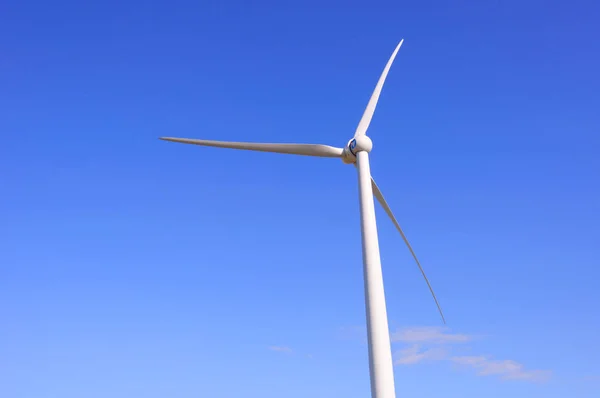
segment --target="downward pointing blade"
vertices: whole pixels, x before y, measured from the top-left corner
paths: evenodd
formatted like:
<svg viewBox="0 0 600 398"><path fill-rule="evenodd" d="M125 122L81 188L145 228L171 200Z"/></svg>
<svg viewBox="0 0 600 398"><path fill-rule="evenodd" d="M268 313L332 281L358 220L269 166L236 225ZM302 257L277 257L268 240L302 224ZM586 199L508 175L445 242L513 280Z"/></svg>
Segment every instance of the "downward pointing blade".
<svg viewBox="0 0 600 398"><path fill-rule="evenodd" d="M444 324L446 323L444 315L429 281L418 259L399 224L397 221L390 208L373 178L371 178L371 182L372 188L374 195L392 221L396 228L399 232L410 251L420 270L426 282L433 297Z"/></svg>
<svg viewBox="0 0 600 398"><path fill-rule="evenodd" d="M235 142L206 140L166 137L160 137L161 140L205 146L256 151L300 155L320 157L329 157L340 158L343 154L343 149L325 145L313 144L293 144L271 143Z"/></svg>
<svg viewBox="0 0 600 398"><path fill-rule="evenodd" d="M365 135L367 130L369 126L375 110L381 91L390 68L403 42L403 38L397 46L394 51L387 63L381 75L368 104L361 119L357 128L354 136L355 138L361 135Z"/></svg>

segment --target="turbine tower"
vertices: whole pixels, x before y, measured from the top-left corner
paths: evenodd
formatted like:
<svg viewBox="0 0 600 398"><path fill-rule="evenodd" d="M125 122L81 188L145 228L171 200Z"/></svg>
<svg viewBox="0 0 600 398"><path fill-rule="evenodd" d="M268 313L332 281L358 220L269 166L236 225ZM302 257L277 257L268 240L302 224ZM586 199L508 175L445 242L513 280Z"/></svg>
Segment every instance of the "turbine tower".
<svg viewBox="0 0 600 398"><path fill-rule="evenodd" d="M161 140L205 146L309 156L339 158L346 164L354 164L358 172L359 195L366 311L371 392L372 398L395 398L393 366L379 247L373 196L377 199L402 237L418 266L429 288L444 323L445 319L439 303L423 269L411 246L370 172L369 155L373 146L372 141L366 134L372 118L384 83L390 68L403 42L401 40L390 57L379 79L353 137L343 148L317 144L262 143L246 142L232 142L166 137L161 137Z"/></svg>

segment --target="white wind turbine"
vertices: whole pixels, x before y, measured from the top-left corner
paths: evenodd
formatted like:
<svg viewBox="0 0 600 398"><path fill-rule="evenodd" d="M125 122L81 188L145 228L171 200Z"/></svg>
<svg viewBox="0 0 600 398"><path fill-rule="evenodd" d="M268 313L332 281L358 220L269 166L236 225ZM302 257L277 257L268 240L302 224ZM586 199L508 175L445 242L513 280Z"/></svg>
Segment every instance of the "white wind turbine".
<svg viewBox="0 0 600 398"><path fill-rule="evenodd" d="M358 171L359 194L363 258L370 376L372 398L395 398L395 393L392 357L381 266L373 196L375 196L399 232L416 262L429 288L444 323L445 319L434 292L411 246L370 173L369 154L372 148L372 141L366 134L377 104L386 76L403 42L402 39L388 61L381 75L353 137L344 148L315 144L261 143L243 142L232 142L165 137L161 137L162 140L205 146L309 156L339 158L346 164L354 164Z"/></svg>

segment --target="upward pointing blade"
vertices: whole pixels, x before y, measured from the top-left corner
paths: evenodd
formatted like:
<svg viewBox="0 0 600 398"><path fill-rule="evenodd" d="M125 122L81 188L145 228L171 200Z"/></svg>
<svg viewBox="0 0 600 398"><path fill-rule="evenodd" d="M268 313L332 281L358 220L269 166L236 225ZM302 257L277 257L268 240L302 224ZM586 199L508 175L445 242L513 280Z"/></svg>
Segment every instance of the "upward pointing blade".
<svg viewBox="0 0 600 398"><path fill-rule="evenodd" d="M429 281L418 259L399 224L397 221L390 208L373 178L371 178L371 182L372 188L374 195L386 212L401 235L404 241L409 249L421 272L426 282L433 297L444 324L446 323L444 315Z"/></svg>
<svg viewBox="0 0 600 398"><path fill-rule="evenodd" d="M403 38L399 43L388 61L376 86L368 104L361 119L354 135L355 138L361 135L365 135L371 121L384 83L390 68L403 42Z"/></svg>
<svg viewBox="0 0 600 398"><path fill-rule="evenodd" d="M167 141L205 146L256 151L300 155L320 157L329 157L340 158L343 154L343 149L325 145L315 144L293 144L271 143L234 142L192 139L165 137L161 137L160 139Z"/></svg>

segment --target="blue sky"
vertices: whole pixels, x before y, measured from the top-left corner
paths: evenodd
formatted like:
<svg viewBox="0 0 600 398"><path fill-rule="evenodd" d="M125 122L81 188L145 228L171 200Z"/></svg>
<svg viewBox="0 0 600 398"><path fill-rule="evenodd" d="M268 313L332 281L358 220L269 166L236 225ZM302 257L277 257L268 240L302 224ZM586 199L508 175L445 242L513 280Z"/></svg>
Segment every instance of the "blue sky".
<svg viewBox="0 0 600 398"><path fill-rule="evenodd" d="M406 39L390 72L369 132L374 142L371 170L423 263L449 322L444 329L417 267L384 212L376 208L394 354L397 396L419 397L596 397L600 391L599 243L600 104L598 4L592 1L418 2L196 2L26 1L5 3L0 14L1 199L0 204L0 396L9 398L76 397L366 397L369 393L356 177L354 169L335 160L201 148L158 141L161 135L214 139L320 143L341 146L351 137L384 64L400 38Z"/></svg>

